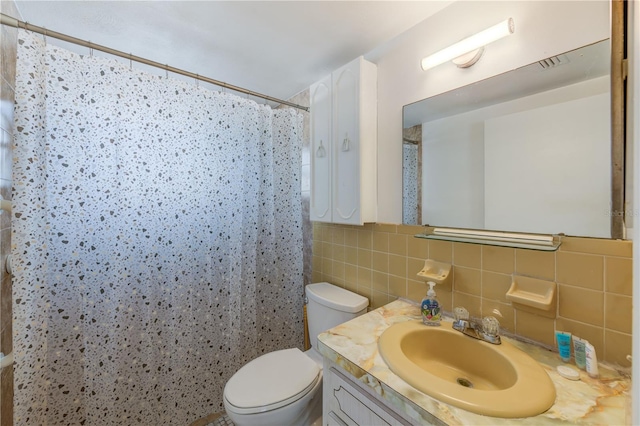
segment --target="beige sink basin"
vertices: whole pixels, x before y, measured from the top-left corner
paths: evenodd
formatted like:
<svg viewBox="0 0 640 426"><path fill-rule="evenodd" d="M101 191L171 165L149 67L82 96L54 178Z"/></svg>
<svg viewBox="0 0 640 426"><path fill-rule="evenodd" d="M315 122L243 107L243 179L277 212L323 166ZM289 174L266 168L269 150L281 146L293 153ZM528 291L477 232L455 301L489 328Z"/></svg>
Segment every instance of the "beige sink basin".
<svg viewBox="0 0 640 426"><path fill-rule="evenodd" d="M408 321L392 325L379 338L379 350L386 363L394 373L416 389L439 400L475 413L490 416L507 418L528 417L543 413L554 404L556 393L553 383L544 369L527 354L503 340L502 344L495 345L472 338L452 329L450 322L443 322L440 327L424 326L421 321Z"/></svg>

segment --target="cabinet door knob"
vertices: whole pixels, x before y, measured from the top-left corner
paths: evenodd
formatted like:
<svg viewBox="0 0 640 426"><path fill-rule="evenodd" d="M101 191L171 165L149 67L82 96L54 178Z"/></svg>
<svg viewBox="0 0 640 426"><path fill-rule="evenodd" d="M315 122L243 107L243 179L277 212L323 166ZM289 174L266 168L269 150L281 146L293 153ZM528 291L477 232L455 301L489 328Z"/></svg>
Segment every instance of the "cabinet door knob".
<svg viewBox="0 0 640 426"><path fill-rule="evenodd" d="M320 144L316 152L316 157L321 158L325 157L326 155L326 151L323 145L322 140L320 140Z"/></svg>
<svg viewBox="0 0 640 426"><path fill-rule="evenodd" d="M345 152L346 152L350 150L350 140L347 133L345 133L345 137L342 144L342 151Z"/></svg>

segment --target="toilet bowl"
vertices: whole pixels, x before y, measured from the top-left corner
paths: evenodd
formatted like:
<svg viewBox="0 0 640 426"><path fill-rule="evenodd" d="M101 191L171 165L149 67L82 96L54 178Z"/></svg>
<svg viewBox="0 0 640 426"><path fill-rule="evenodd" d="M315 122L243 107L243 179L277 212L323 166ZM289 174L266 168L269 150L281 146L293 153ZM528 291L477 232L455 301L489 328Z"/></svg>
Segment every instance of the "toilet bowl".
<svg viewBox="0 0 640 426"><path fill-rule="evenodd" d="M366 312L368 299L328 283L309 284L305 290L309 301L307 309L312 348L304 353L296 348L274 351L256 358L239 369L226 384L223 396L225 409L228 416L237 426L286 426L290 425L303 426L320 426L322 422L322 357L316 350L316 338L319 333Z"/></svg>

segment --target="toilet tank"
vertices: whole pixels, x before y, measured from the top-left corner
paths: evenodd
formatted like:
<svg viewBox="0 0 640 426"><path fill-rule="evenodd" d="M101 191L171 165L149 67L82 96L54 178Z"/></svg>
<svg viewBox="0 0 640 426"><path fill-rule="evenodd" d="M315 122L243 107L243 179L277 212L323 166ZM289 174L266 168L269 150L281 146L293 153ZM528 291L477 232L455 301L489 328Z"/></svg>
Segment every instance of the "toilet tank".
<svg viewBox="0 0 640 426"><path fill-rule="evenodd" d="M305 291L308 300L307 307L307 314L309 333L311 344L314 348L317 348L317 335L340 324L348 321L366 312L366 309L369 303L368 299L352 292L326 282L306 285Z"/></svg>

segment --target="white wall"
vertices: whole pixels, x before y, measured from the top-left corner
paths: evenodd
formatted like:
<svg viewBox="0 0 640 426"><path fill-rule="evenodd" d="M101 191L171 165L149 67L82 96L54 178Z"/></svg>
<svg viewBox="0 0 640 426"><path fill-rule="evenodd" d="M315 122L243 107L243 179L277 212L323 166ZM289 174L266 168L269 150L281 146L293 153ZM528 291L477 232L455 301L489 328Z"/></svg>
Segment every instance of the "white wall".
<svg viewBox="0 0 640 426"><path fill-rule="evenodd" d="M610 14L608 1L593 1L497 1L493 2L475 1L458 1L391 41L373 50L364 57L378 65L378 223L402 223L402 107L407 104L440 93L609 37ZM487 46L482 60L469 69L458 69L452 64L445 64L425 72L420 69L421 58L499 22L511 16L515 22L515 34Z"/></svg>
<svg viewBox="0 0 640 426"><path fill-rule="evenodd" d="M484 204L485 197L484 170L484 127L481 121L469 122L458 116L423 124L423 155L422 196L423 204L421 223L439 226L485 229Z"/></svg>
<svg viewBox="0 0 640 426"><path fill-rule="evenodd" d="M610 94L606 93L485 120L485 225L487 229L510 230L538 233L564 233L568 235L586 235L605 238L610 238L611 167L610 120Z"/></svg>

